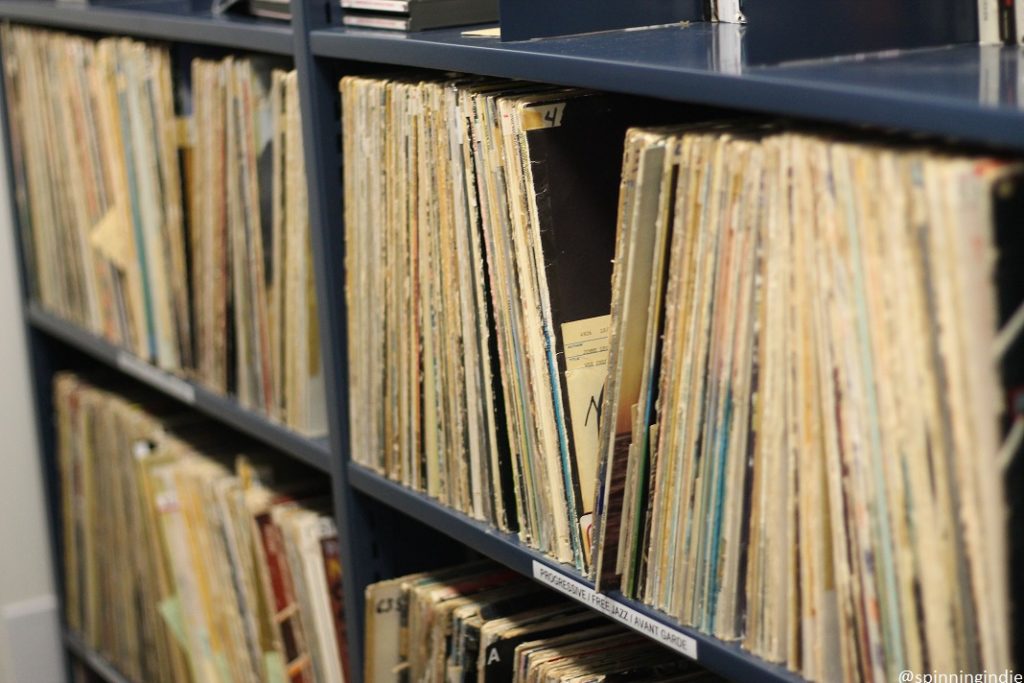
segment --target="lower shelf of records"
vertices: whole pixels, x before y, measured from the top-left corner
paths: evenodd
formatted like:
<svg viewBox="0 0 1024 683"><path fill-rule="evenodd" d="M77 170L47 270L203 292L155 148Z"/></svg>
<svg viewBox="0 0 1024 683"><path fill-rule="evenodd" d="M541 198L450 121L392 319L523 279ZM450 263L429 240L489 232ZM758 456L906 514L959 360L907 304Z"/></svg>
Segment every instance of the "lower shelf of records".
<svg viewBox="0 0 1024 683"><path fill-rule="evenodd" d="M481 683L543 681L559 682L580 681L712 682L725 680L702 670L693 660L681 656L575 602L563 598L508 569L484 561L432 572L420 573L370 585L366 591L366 643L364 680L370 683L405 680L424 681L477 681Z"/></svg>
<svg viewBox="0 0 1024 683"><path fill-rule="evenodd" d="M250 445L218 424L186 412L172 402L131 390L109 390L71 373L59 373L55 381L54 396L58 441L67 628L130 680L142 682L223 681L281 681L343 683L347 657L340 551L325 477L278 455Z"/></svg>

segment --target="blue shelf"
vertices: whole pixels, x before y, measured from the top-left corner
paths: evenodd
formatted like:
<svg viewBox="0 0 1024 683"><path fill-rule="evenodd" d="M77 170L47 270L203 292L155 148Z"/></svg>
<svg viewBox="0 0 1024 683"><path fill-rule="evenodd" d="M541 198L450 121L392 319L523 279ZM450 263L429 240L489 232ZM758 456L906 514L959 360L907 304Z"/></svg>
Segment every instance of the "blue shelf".
<svg viewBox="0 0 1024 683"><path fill-rule="evenodd" d="M131 355L102 339L32 304L26 309L26 317L32 327L61 342L83 352L107 366L113 368L146 384L152 388L234 428L261 442L329 475L331 457L326 437L309 438L301 435L253 411L242 408L233 399L216 394L195 383L174 376Z"/></svg>
<svg viewBox="0 0 1024 683"><path fill-rule="evenodd" d="M592 590L593 583L577 574L573 567L558 562L534 550L521 545L515 535L504 533L439 503L425 494L411 490L351 461L348 467L348 480L351 487L447 535L466 546L523 575L533 577L538 564L559 574L570 582ZM646 617L664 627L669 632L679 633L696 641L698 663L710 670L731 680L765 683L803 683L804 679L783 667L769 663L743 650L736 644L725 642L687 627L680 626L664 614L641 603L611 593L606 596L613 603ZM633 629L657 641L647 630ZM583 600L579 600L587 606L594 606Z"/></svg>
<svg viewBox="0 0 1024 683"><path fill-rule="evenodd" d="M219 46L273 54L291 55L293 48L293 32L290 24L247 17L213 16L209 10L193 11L186 2L125 2L105 4L77 4L57 3L50 0L0 0L0 18L23 23L36 24L48 27L116 34L145 38Z"/></svg>
<svg viewBox="0 0 1024 683"><path fill-rule="evenodd" d="M515 42L463 36L460 29L448 29L406 34L339 27L313 31L310 36L313 53L321 57L457 71L583 87L749 111L951 137L967 142L1024 151L1024 86L1018 92L1018 75L1024 75L1024 53L1013 47L965 45L776 64L761 50L761 60L744 55L750 35L737 25L696 23Z"/></svg>

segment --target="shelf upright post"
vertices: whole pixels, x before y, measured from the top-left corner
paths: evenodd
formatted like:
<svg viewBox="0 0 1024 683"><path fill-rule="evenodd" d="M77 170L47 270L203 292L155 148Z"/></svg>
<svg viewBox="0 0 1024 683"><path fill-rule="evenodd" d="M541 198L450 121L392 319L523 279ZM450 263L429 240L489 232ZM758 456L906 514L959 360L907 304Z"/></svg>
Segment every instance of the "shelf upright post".
<svg viewBox="0 0 1024 683"><path fill-rule="evenodd" d="M350 458L347 355L347 323L344 292L344 243L339 111L337 82L328 64L314 57L310 46L310 31L327 27L332 17L332 0L292 0L294 56L300 94L304 149L321 344L326 381L332 488L342 556L351 683L362 683L364 588L379 577L376 561L377 553L366 502L349 486L347 465Z"/></svg>

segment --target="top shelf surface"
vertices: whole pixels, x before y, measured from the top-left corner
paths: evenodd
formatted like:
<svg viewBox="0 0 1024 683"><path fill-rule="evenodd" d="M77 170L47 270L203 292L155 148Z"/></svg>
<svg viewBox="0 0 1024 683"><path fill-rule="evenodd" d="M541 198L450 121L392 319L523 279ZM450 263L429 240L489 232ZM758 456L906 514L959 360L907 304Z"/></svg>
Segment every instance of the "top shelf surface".
<svg viewBox="0 0 1024 683"><path fill-rule="evenodd" d="M461 28L407 33L336 27L311 32L311 51L322 57L449 70L570 85L750 111L941 136L1024 152L1024 53L1019 48L968 44L787 63L789 36L769 36L746 27L729 24L693 23L513 42L490 37L465 37ZM42 0L0 0L0 18L39 25L228 47L284 55L293 54L293 30L289 23L238 16L212 16L209 10L192 10L190 0L121 0L79 5Z"/></svg>
<svg viewBox="0 0 1024 683"><path fill-rule="evenodd" d="M782 35L776 47L737 25L696 23L504 43L493 37L465 37L459 28L406 34L341 27L312 31L310 44L316 56L458 71L546 82L818 120L946 136L967 142L1024 150L1024 53L1014 47L962 45L797 62L777 62L771 57L786 54Z"/></svg>
<svg viewBox="0 0 1024 683"><path fill-rule="evenodd" d="M131 2L80 4L57 3L50 0L0 0L0 18L58 28L89 31L227 47L290 56L293 52L292 28L289 23L242 16L213 16L209 10L192 10L189 3L179 1L157 2L142 0Z"/></svg>

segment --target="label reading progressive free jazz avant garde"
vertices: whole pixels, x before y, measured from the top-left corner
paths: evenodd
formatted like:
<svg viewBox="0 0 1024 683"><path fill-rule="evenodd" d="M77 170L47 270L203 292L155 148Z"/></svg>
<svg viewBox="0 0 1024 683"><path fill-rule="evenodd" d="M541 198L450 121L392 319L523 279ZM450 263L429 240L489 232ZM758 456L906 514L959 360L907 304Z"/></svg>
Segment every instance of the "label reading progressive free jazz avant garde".
<svg viewBox="0 0 1024 683"><path fill-rule="evenodd" d="M582 583L546 566L542 563L534 560L532 565L534 579L623 624L692 659L697 659L697 641L691 637L667 626L605 595L599 593Z"/></svg>

